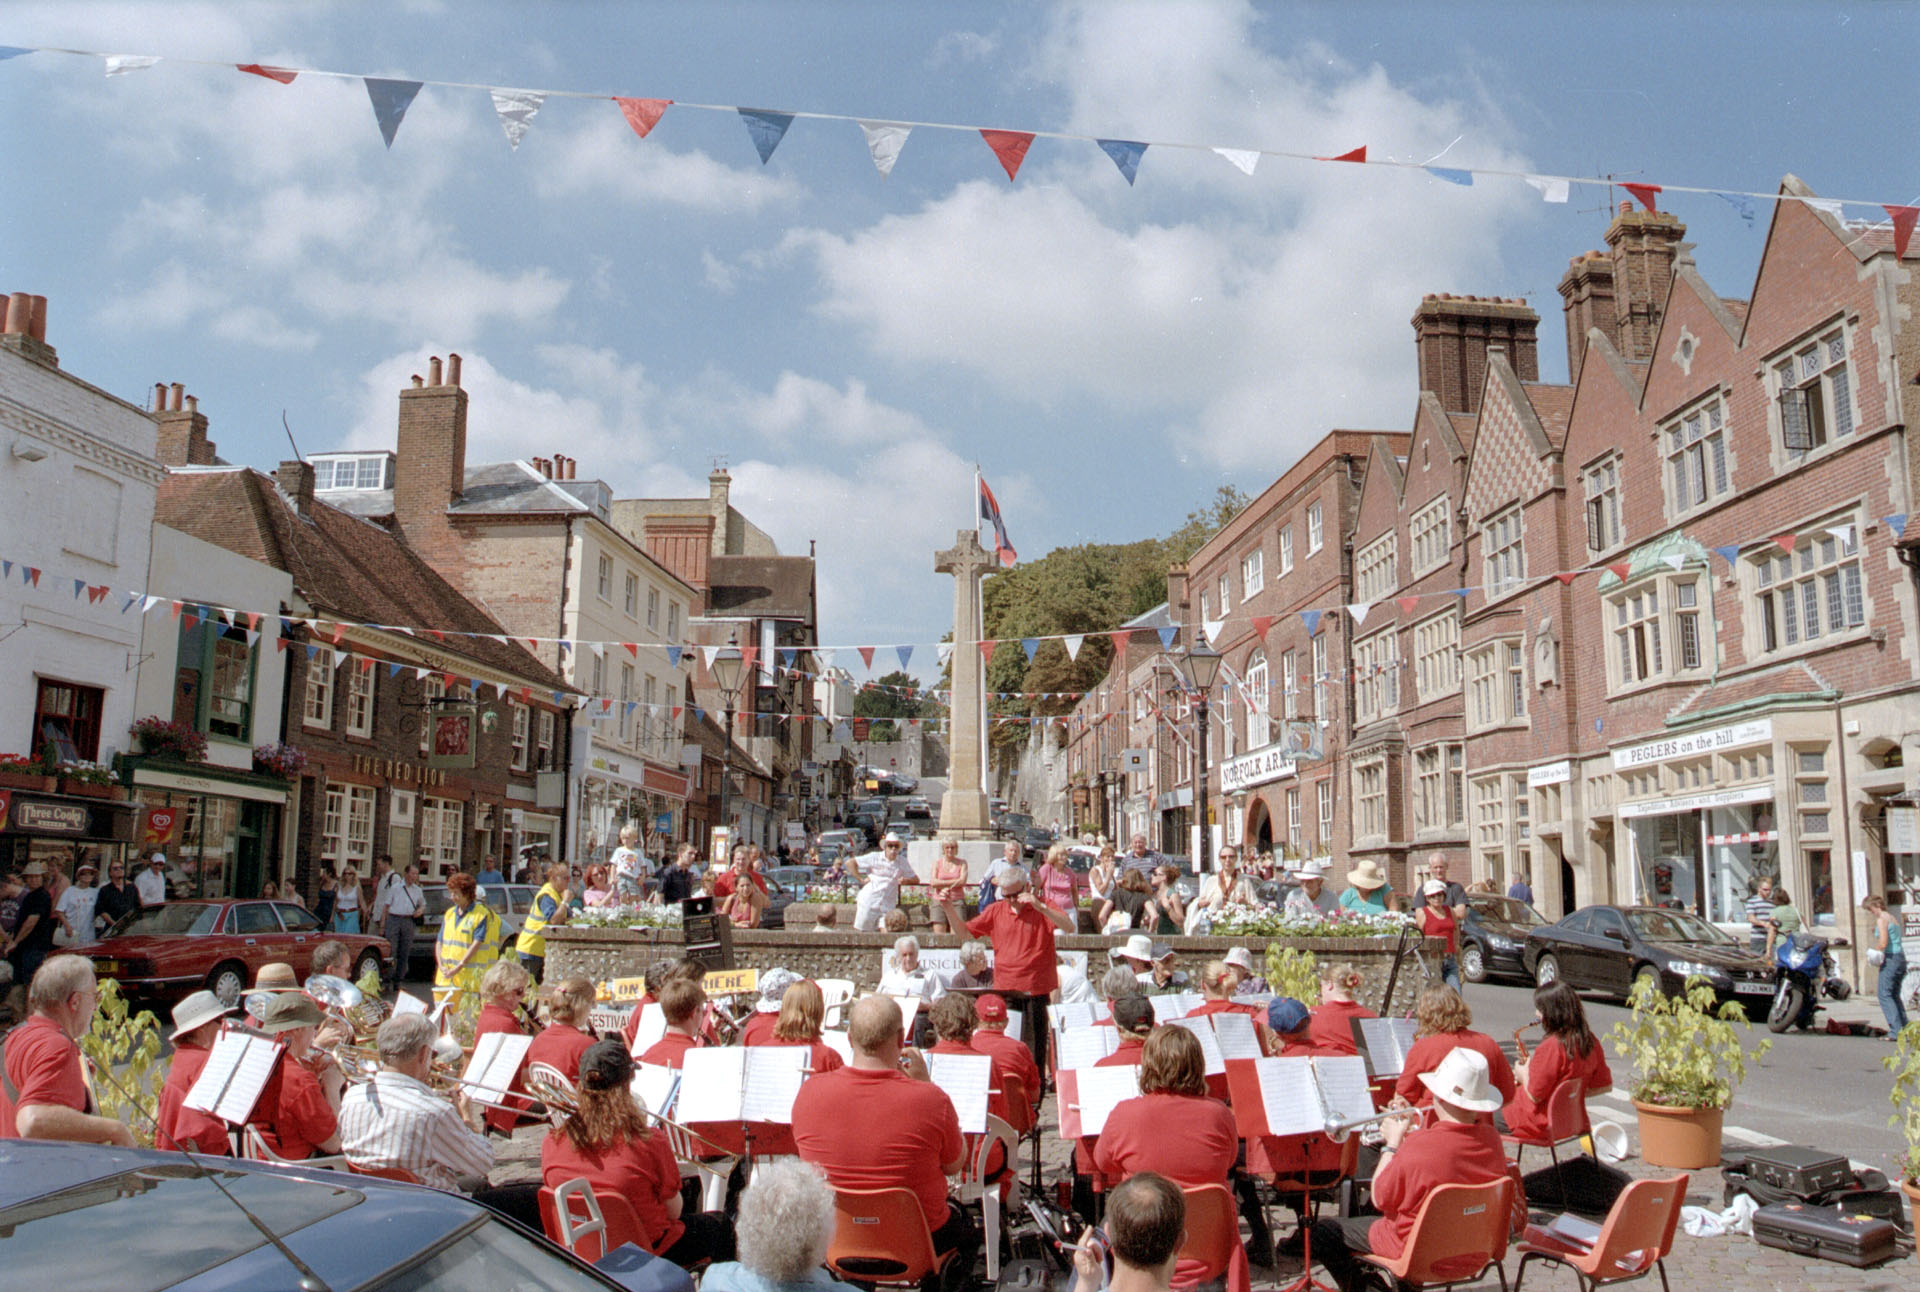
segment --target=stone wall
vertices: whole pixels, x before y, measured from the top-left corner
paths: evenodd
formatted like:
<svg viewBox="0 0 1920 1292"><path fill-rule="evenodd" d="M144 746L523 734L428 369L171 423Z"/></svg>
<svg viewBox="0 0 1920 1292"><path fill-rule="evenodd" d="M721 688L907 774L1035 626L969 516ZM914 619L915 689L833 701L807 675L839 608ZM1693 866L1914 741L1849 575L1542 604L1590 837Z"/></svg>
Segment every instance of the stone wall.
<svg viewBox="0 0 1920 1292"><path fill-rule="evenodd" d="M832 934L779 930L736 930L732 937L738 967L784 967L813 978L845 978L865 987L876 983L881 955L891 948L895 935L841 931ZM597 981L641 975L655 959L678 955L682 941L678 930L555 927L548 930L547 978L577 975ZM1359 1000L1377 1007L1393 962L1392 939L1288 939L1204 937L1173 937L1164 939L1178 951L1180 968L1196 978L1204 962L1222 957L1232 946L1247 946L1260 964L1270 943L1312 952L1321 964L1351 961L1364 978ZM1091 976L1096 980L1106 967L1115 939L1078 935L1057 938L1060 948L1088 951ZM1421 983L1419 962L1410 954L1402 964L1395 993L1399 1013L1410 1009ZM957 947L964 939L916 931L923 948ZM1441 943L1428 939L1424 956L1437 984Z"/></svg>

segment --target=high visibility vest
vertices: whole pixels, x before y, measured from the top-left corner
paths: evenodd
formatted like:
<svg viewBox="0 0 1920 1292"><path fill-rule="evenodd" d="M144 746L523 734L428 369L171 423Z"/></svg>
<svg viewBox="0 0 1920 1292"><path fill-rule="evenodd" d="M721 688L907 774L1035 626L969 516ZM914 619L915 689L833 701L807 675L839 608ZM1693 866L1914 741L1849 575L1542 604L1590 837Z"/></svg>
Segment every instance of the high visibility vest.
<svg viewBox="0 0 1920 1292"><path fill-rule="evenodd" d="M464 915L454 906L448 907L443 916L438 942L439 949L435 985L441 987L461 986L476 991L484 972L497 960L501 930L499 916L477 898ZM464 959L467 965L455 977L451 969Z"/></svg>
<svg viewBox="0 0 1920 1292"><path fill-rule="evenodd" d="M516 942L516 949L519 954L540 957L545 956L545 941L543 933L549 919L540 913L541 899L551 899L556 911L564 909L565 904L560 890L548 882L539 889L529 909Z"/></svg>

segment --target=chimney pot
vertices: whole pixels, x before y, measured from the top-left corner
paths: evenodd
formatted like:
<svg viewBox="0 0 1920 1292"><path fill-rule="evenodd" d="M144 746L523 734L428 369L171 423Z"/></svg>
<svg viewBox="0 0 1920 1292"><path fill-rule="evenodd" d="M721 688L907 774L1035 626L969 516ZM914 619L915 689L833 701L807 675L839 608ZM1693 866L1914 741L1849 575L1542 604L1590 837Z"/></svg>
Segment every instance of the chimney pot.
<svg viewBox="0 0 1920 1292"><path fill-rule="evenodd" d="M1631 201L1626 200L1622 200L1619 205L1619 215L1626 215L1631 214L1633 207Z"/></svg>
<svg viewBox="0 0 1920 1292"><path fill-rule="evenodd" d="M457 387L461 385L462 358L456 353L450 353L447 358L446 373L446 384Z"/></svg>
<svg viewBox="0 0 1920 1292"><path fill-rule="evenodd" d="M42 295L35 295L31 297L32 308L29 334L35 340L45 342L48 305L48 299Z"/></svg>
<svg viewBox="0 0 1920 1292"><path fill-rule="evenodd" d="M181 411L184 393L184 384L175 382L170 385L170 411Z"/></svg>
<svg viewBox="0 0 1920 1292"><path fill-rule="evenodd" d="M157 412L166 411L166 386L164 382L155 382L152 411Z"/></svg>
<svg viewBox="0 0 1920 1292"><path fill-rule="evenodd" d="M422 377L418 374L411 375L411 387L417 389L422 388L424 384Z"/></svg>
<svg viewBox="0 0 1920 1292"><path fill-rule="evenodd" d="M197 413L197 397L188 394L185 399L185 407L187 412L192 413Z"/></svg>
<svg viewBox="0 0 1920 1292"><path fill-rule="evenodd" d="M32 299L28 293L17 292L9 294L6 304L4 331L8 334L30 334L32 309Z"/></svg>
<svg viewBox="0 0 1920 1292"><path fill-rule="evenodd" d="M437 356L430 357L427 385L437 387L443 384L442 379L442 360Z"/></svg>

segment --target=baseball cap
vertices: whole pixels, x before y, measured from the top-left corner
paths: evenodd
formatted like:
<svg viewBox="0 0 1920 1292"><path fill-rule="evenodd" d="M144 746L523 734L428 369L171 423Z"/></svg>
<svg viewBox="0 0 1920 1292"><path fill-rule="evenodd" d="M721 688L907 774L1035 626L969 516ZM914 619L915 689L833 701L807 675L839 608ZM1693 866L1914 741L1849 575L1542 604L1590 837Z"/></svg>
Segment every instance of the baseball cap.
<svg viewBox="0 0 1920 1292"><path fill-rule="evenodd" d="M618 1038L610 1038L596 1043L582 1053L579 1063L579 1074L583 1087L599 1090L612 1090L628 1085L634 1069L633 1057L624 1042Z"/></svg>
<svg viewBox="0 0 1920 1292"><path fill-rule="evenodd" d="M991 1022L1007 1020L1008 1014L1006 1001L1001 995L989 992L978 997L976 1001L976 1012L979 1020Z"/></svg>
<svg viewBox="0 0 1920 1292"><path fill-rule="evenodd" d="M1310 1018L1310 1011L1301 1001L1288 997L1277 997L1269 1003L1267 1015L1269 1027L1278 1034L1286 1035L1295 1032L1306 1026Z"/></svg>

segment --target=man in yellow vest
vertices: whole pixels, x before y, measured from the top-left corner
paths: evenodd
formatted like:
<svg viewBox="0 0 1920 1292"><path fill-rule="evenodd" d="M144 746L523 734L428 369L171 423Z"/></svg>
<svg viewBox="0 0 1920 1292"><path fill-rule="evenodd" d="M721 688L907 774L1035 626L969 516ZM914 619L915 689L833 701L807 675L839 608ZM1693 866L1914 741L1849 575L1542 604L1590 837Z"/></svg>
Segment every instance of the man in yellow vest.
<svg viewBox="0 0 1920 1292"><path fill-rule="evenodd" d="M456 1006L478 991L482 977L497 959L503 935L499 915L478 899L476 878L461 871L448 876L447 889L452 905L444 912L435 950L436 964L435 995L438 1000L456 996Z"/></svg>
<svg viewBox="0 0 1920 1292"><path fill-rule="evenodd" d="M570 873L567 864L555 862L546 868L546 881L535 896L518 936L516 948L520 961L537 982L543 975L546 944L543 932L547 926L566 923L569 917Z"/></svg>

